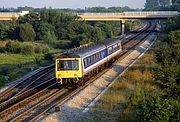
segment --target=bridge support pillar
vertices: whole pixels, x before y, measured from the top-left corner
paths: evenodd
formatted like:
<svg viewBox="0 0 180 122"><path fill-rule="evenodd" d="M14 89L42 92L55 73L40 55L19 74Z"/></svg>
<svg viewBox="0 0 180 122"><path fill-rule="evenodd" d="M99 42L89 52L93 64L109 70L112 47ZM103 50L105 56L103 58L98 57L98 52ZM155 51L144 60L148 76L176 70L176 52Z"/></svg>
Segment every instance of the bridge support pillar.
<svg viewBox="0 0 180 122"><path fill-rule="evenodd" d="M121 22L121 34L124 35L125 29L125 19L122 19Z"/></svg>

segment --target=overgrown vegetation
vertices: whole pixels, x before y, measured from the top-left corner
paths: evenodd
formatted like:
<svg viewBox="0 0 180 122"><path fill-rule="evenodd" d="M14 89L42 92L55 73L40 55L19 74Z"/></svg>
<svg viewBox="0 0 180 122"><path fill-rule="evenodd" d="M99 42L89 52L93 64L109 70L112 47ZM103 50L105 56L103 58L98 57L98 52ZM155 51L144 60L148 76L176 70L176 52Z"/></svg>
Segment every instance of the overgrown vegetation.
<svg viewBox="0 0 180 122"><path fill-rule="evenodd" d="M141 59L121 77L120 82L115 83L102 97L92 109L89 113L85 114L80 120L99 121L105 121L138 122L178 122L180 119L180 103L179 105L180 97L179 98L180 90L180 36L180 25L179 27L180 16L176 16L178 17L168 20L162 27L163 31L159 38L161 40L156 43L156 45L150 50L150 54L146 55ZM176 6L180 2L174 0L173 6L176 2ZM160 2L166 2L165 0Z"/></svg>
<svg viewBox="0 0 180 122"><path fill-rule="evenodd" d="M9 39L21 41L44 41L47 43L58 42L63 44L65 42L62 40L70 41L69 45L65 47L61 47L64 48L68 48L80 46L80 44L89 43L96 43L102 41L103 39L118 35L121 32L116 32L121 30L118 28L120 27L119 22L107 22L91 23L87 23L83 21L79 21L78 19L80 19L74 14L62 12L64 11L57 9L42 9L40 12L40 20L38 20L37 16L33 13L31 13L19 18L16 22L16 20L10 21L1 21L0 24L0 39L5 40Z"/></svg>
<svg viewBox="0 0 180 122"><path fill-rule="evenodd" d="M36 53L40 53L44 54L49 52L50 49L49 48L47 45L44 45L36 43L27 43L23 42L25 43L18 42L11 41L7 42L5 47L0 51L5 52L6 52L14 54L27 54L31 55Z"/></svg>
<svg viewBox="0 0 180 122"><path fill-rule="evenodd" d="M63 50L66 50L70 48L75 48L86 44L98 43L102 41L106 38L110 38L116 36L120 34L120 22L87 22L80 20L76 15L71 13L75 10L69 11L70 10L53 9L49 8L49 9L44 8L40 9L32 9L29 7L21 8L20 6L19 10L30 10L30 14L23 16L18 18L18 20L13 19L12 21L0 21L0 52L2 57L0 60L1 63L0 68L0 87L6 83L11 81L17 78L38 67L48 63L54 63L53 59L55 53L59 53ZM134 21L132 25L127 22L127 30L132 29L140 24L139 21ZM125 10L125 8L111 8L115 11ZM89 8L89 11L97 11L97 8ZM40 16L34 12L39 12ZM130 9L127 6L126 9ZM12 72L16 72L15 74Z"/></svg>
<svg viewBox="0 0 180 122"><path fill-rule="evenodd" d="M137 121L138 114L135 111L137 110L130 106L132 105L137 105L140 100L144 99L144 97L142 97L142 94L157 94L160 90L158 86L155 84L159 84L158 82L154 82L152 78L153 78L153 74L152 73L153 67L158 66L155 62L155 57L153 53L149 53L144 56L135 63L117 82L112 85L109 89L100 99L96 104L96 105L91 108L91 111L86 114L80 118L80 121L102 121L100 122L109 121L132 122Z"/></svg>
<svg viewBox="0 0 180 122"><path fill-rule="evenodd" d="M145 10L148 10L153 11L157 10L160 11L158 10L163 11L175 10L180 11L180 0L146 0L145 7L144 11Z"/></svg>
<svg viewBox="0 0 180 122"><path fill-rule="evenodd" d="M19 54L10 54L2 53L4 54L0 54L0 87L1 87L14 80L21 77L29 72L38 68L42 66L46 66L46 65L54 63L54 59L53 61L54 56L51 52L51 54L44 54L46 55L40 54L29 55Z"/></svg>
<svg viewBox="0 0 180 122"><path fill-rule="evenodd" d="M137 99L136 94L137 96L137 93L133 93L129 99L130 106L134 106L137 112L138 120L139 121L147 122L152 121L156 122L157 121L170 122L168 121L175 122L179 121L180 117L180 112L179 114L180 106L179 102L180 100L180 96L179 98L180 91L180 87L179 83L180 79L180 30L177 30L177 25L178 27L179 23L176 23L179 17L176 18L168 21L173 23L174 21L174 24L168 25L166 29L165 29L168 33L168 35L157 47L158 50L155 52L156 56L156 60L158 64L157 66L153 68L153 77L154 81L158 81L160 84L161 90L159 94L146 94L142 93L139 97L144 99ZM131 101L135 101L136 104L135 104Z"/></svg>

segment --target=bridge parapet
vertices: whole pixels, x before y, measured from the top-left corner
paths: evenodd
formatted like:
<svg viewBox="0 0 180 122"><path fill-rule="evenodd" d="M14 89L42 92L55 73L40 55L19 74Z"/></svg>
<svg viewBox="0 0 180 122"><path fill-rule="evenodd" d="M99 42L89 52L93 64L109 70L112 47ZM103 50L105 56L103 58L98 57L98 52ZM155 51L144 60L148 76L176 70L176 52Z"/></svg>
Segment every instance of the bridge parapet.
<svg viewBox="0 0 180 122"><path fill-rule="evenodd" d="M114 13L77 13L77 16L81 17L82 20L91 21L121 21L121 33L124 34L125 26L125 20L130 19L165 19L176 16L180 13L176 11L130 11L130 12Z"/></svg>
<svg viewBox="0 0 180 122"><path fill-rule="evenodd" d="M134 18L132 17L137 18L154 18L152 17L157 18L157 17L160 18L166 18L173 17L179 14L179 12L175 11L133 11L129 12L115 13L77 13L77 15L85 19L89 19L85 17L92 17L90 18L97 17L113 17L112 19L114 19L114 17L124 18Z"/></svg>
<svg viewBox="0 0 180 122"><path fill-rule="evenodd" d="M168 17L168 15L173 16L175 16L179 14L179 12L175 11L142 11L140 12L123 12L125 16L126 15L133 15L131 16L136 15L148 15L146 16L153 15L159 15L159 16L163 15L167 15Z"/></svg>

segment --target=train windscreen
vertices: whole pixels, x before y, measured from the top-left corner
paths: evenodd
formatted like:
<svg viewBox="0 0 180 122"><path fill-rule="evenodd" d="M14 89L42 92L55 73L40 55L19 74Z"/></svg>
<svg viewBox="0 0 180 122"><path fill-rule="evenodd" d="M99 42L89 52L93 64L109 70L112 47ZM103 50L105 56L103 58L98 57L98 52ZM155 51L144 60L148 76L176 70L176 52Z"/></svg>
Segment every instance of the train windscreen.
<svg viewBox="0 0 180 122"><path fill-rule="evenodd" d="M79 70L78 64L78 60L58 60L57 64L58 62L58 71L63 70Z"/></svg>

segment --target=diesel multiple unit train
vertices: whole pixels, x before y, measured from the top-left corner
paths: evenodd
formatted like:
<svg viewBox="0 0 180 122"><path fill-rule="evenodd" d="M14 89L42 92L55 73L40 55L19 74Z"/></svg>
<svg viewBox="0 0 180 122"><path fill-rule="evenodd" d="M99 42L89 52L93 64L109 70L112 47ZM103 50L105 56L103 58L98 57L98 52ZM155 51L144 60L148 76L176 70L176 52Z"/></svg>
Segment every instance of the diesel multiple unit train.
<svg viewBox="0 0 180 122"><path fill-rule="evenodd" d="M110 39L102 43L87 47L80 49L79 50L67 53L65 53L56 58L56 77L57 81L61 83L61 84L65 84L69 83L74 82L76 83L81 81L82 82L87 78L89 78L92 74L93 73L97 73L100 67L105 65L107 63L114 59L114 57L118 55L121 51L122 50L121 45L121 40L115 39Z"/></svg>
<svg viewBox="0 0 180 122"><path fill-rule="evenodd" d="M63 53L63 54L56 58L56 72L56 80L62 84L65 85L73 83L83 83L83 82L99 72L99 70L104 69L102 68L108 66L109 62L111 62L122 52L121 41L120 39L107 39L107 40L101 43L91 46L86 47L84 48L80 48L79 50L67 52L68 53ZM155 25L151 32L155 33L156 34L160 31L160 27L161 26L153 24Z"/></svg>

